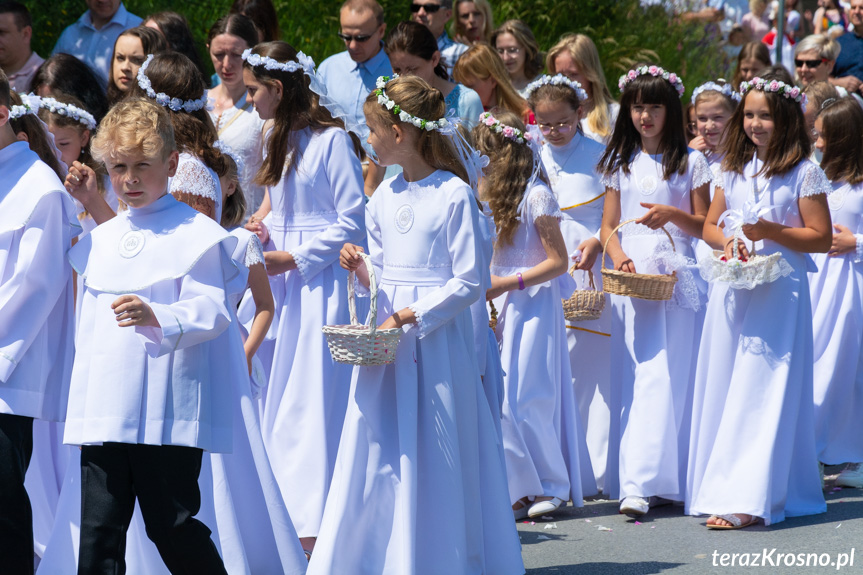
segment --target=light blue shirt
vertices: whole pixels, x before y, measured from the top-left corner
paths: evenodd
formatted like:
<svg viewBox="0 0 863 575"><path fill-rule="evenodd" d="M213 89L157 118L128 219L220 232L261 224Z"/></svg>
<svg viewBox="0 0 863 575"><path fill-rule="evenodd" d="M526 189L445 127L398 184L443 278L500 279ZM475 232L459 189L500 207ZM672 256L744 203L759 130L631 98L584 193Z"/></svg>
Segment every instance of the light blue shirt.
<svg viewBox="0 0 863 575"><path fill-rule="evenodd" d="M449 37L445 30L437 40L438 49L441 54L441 59L450 77L452 76L452 70L456 62L462 54L469 50L467 45L456 42Z"/></svg>
<svg viewBox="0 0 863 575"><path fill-rule="evenodd" d="M363 105L370 92L375 89L376 80L380 76L392 76L391 64L382 46L376 55L364 62L358 63L351 59L347 51L336 54L323 61L318 69L317 74L326 88L328 94L342 109L346 115L345 120L348 128L355 132L363 142L368 135L363 109Z"/></svg>
<svg viewBox="0 0 863 575"><path fill-rule="evenodd" d="M138 26L143 22L141 18L128 12L122 2L110 21L97 30L93 25L90 10L86 11L76 22L70 25L63 31L51 54L64 53L70 54L90 66L97 75L103 81L103 86L107 86L114 45L117 39L125 30Z"/></svg>

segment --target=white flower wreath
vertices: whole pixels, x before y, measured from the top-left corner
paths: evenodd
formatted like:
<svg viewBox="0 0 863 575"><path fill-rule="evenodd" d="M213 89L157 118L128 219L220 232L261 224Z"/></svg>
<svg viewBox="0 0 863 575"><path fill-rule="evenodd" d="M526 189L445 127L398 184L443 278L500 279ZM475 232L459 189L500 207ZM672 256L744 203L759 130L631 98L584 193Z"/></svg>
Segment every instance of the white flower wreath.
<svg viewBox="0 0 863 575"><path fill-rule="evenodd" d="M388 76L380 76L376 82L376 88L373 92L377 97L378 103L398 116L401 121L411 124L420 129L428 131L435 130L444 134L452 134L456 129L456 124L451 120L453 116L448 115L435 121L429 121L415 116L405 111L394 101L388 97L385 91L385 86L392 78Z"/></svg>
<svg viewBox="0 0 863 575"><path fill-rule="evenodd" d="M277 70L292 73L302 69L305 74L311 75L315 73L315 63L313 59L302 52L297 52L297 61L288 61L283 63L269 57L253 53L251 49L246 49L242 54L242 59L253 67L262 66L267 70Z"/></svg>
<svg viewBox="0 0 863 575"><path fill-rule="evenodd" d="M533 92L540 87L546 85L567 86L577 93L578 99L582 102L588 99L588 95L579 82L571 80L562 74L559 73L553 77L549 75L544 75L527 85L525 92L528 98Z"/></svg>
<svg viewBox="0 0 863 575"><path fill-rule="evenodd" d="M768 81L759 77L755 77L750 81L741 82L740 87L740 91L741 97L746 95L749 91L754 90L765 92L778 93L787 99L791 99L800 104L802 110L805 114L808 100L807 96L796 86L791 86L783 82L776 80Z"/></svg>
<svg viewBox="0 0 863 575"><path fill-rule="evenodd" d="M85 110L71 104L60 102L53 98L49 97L41 98L41 107L46 109L50 112L63 116L68 117L84 125L91 131L95 129L97 124L94 116Z"/></svg>
<svg viewBox="0 0 863 575"><path fill-rule="evenodd" d="M726 83L727 84L720 85L714 82L710 81L697 87L693 92L691 98L691 102L694 106L697 97L702 93L706 91L715 91L731 98L736 102L740 102L743 96L739 93L734 91L731 85Z"/></svg>
<svg viewBox="0 0 863 575"><path fill-rule="evenodd" d="M137 73L137 82L141 89L145 91L149 98L156 100L157 103L174 111L178 111L183 110L189 113L205 108L208 102L206 94L195 100L182 100L178 98L173 98L161 92L157 94L152 87L150 79L146 75L146 70L153 59L155 55L149 54Z"/></svg>
<svg viewBox="0 0 863 575"><path fill-rule="evenodd" d="M22 105L13 105L10 109L10 119L14 120L28 114L37 114L42 105L42 100L40 97L33 94L19 94L22 100Z"/></svg>

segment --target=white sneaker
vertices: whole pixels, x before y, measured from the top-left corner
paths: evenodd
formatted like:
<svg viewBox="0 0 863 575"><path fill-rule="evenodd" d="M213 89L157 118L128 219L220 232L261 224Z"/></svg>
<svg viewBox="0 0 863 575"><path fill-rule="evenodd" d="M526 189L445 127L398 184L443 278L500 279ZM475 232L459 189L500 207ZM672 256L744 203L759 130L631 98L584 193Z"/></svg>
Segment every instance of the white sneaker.
<svg viewBox="0 0 863 575"><path fill-rule="evenodd" d="M835 485L840 486L856 488L863 488L863 469L861 469L861 463L850 463L844 468L835 481Z"/></svg>
<svg viewBox="0 0 863 575"><path fill-rule="evenodd" d="M640 497L631 496L626 498L620 503L619 513L624 514L630 517L635 518L641 517L647 513L650 507L647 499Z"/></svg>

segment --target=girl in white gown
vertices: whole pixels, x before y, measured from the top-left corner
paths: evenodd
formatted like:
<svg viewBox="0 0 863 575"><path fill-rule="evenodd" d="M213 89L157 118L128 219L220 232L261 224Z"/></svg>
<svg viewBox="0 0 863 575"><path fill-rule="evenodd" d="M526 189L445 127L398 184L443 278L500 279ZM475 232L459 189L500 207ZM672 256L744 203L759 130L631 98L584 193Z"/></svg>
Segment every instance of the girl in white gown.
<svg viewBox="0 0 863 575"><path fill-rule="evenodd" d="M523 574L518 536L509 510L504 467L495 438L495 430L478 372L469 307L481 295L480 245L477 240L478 210L464 165L458 160L452 141L438 131L446 110L442 95L417 77L405 76L391 81L383 77L364 105L372 145L382 165L400 163L404 172L382 183L368 202L367 219L369 252L379 284L378 306L381 328L403 327L394 364L354 368L349 402L333 480L319 537L307 572L320 575L350 573L359 575L470 574ZM369 279L353 244L345 244L340 261L345 268L356 269L362 285ZM412 119L429 129L414 127Z"/></svg>
<svg viewBox="0 0 863 575"><path fill-rule="evenodd" d="M545 139L541 158L562 213L560 226L568 254L577 258L574 276L578 289L589 289L589 273L593 274L596 290L602 290L599 254L603 250L598 238L601 224L605 190L596 169L604 149L603 145L587 137L579 127L587 95L580 85L559 74L555 77L544 76L529 86L528 102L536 117L539 128ZM609 389L611 311L608 305L598 319L586 321L567 321L566 327L573 386L597 487L603 490L607 457L610 414L608 405Z"/></svg>
<svg viewBox="0 0 863 575"><path fill-rule="evenodd" d="M735 92L730 85L722 80L708 82L698 87L693 91L691 100L695 110L697 137L689 142L690 147L703 153L708 161L713 177L710 187L710 200L713 198L716 184L719 180L723 155L720 150L725 127L741 99L739 93ZM696 256L699 261L712 255L713 251L703 240L699 239L695 241Z"/></svg>
<svg viewBox="0 0 863 575"><path fill-rule="evenodd" d="M683 500L688 447L692 376L701 324L702 296L692 270L692 238L699 238L709 202L710 169L702 153L687 149L680 96L684 87L677 76L656 66L643 66L621 77L621 110L611 139L600 163L607 184L601 234L614 270L647 274L669 274L676 270L678 279L670 301L654 301L612 295L611 388L611 424L606 485L611 498L621 498L620 512L635 517L646 514L651 505ZM613 231L622 221L637 220L620 228L620 239ZM672 249L661 227L673 237L676 253Z"/></svg>
<svg viewBox="0 0 863 575"><path fill-rule="evenodd" d="M595 494L595 486L574 398L561 301L572 292L570 276L563 276L570 290L563 295L558 278L567 270L568 258L560 227L561 213L521 122L514 114L499 111L496 117L486 112L472 132L479 151L488 155L491 161L482 182L482 197L488 200L494 219L497 235L491 266L491 287L487 294L499 311L497 333L504 375L504 397L502 425L510 500L516 518L540 516L554 511L571 499L576 506L583 506L582 463L587 471L587 494Z"/></svg>
<svg viewBox="0 0 863 575"><path fill-rule="evenodd" d="M365 236L363 178L356 147L341 121L333 118L309 88L307 75L315 74L313 61L284 42L269 42L244 53L244 81L259 116L275 123L266 140L266 154L257 180L270 188L259 213L269 212L263 223L270 236L265 246L265 260L273 285L277 313L276 342L269 383L262 395L262 431L273 469L304 548L311 552L319 530L333 471L348 399L351 374L350 366L333 362L321 326L350 324L346 298L347 272L338 265L339 251L345 242L361 243ZM260 227L253 217L250 221L253 232Z"/></svg>
<svg viewBox="0 0 863 575"><path fill-rule="evenodd" d="M862 488L860 464L863 460L863 335L863 138L863 112L854 99L844 98L826 106L815 120L815 130L819 136L814 145L824 153L821 166L832 183L833 191L827 198L834 226L833 244L827 254L812 254L819 271L809 274L810 290L813 312L814 356L814 386L816 441L819 461L830 465L850 463L837 479L836 484Z"/></svg>
<svg viewBox="0 0 863 575"><path fill-rule="evenodd" d="M804 98L798 89L780 82L776 75L741 83L742 102L729 122L722 177L703 228L705 240L731 261L735 242L742 258L750 258L753 241L759 256L779 254L766 283L750 281L745 273L735 281L713 281L695 379L686 511L693 515L710 514L707 528L730 529L751 525L760 518L768 525L791 517L827 511L820 484L815 447L813 395L813 337L807 271L811 271L811 259L806 252L826 252L831 244L830 216L826 196L832 189L820 168L808 160L811 147L799 101ZM717 228L721 219L726 230Z"/></svg>

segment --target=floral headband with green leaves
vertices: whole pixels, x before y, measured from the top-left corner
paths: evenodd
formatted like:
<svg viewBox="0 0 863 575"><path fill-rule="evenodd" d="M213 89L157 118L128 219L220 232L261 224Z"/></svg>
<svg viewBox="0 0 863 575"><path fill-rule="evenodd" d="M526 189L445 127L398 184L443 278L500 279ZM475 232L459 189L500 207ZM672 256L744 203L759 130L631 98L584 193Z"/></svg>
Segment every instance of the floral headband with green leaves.
<svg viewBox="0 0 863 575"><path fill-rule="evenodd" d="M373 92L377 97L378 103L388 110L392 111L403 122L409 123L422 130L431 131L435 130L444 134L452 133L456 128L455 123L451 121L450 116L445 117L438 120L432 121L419 118L405 111L393 100L388 97L385 90L385 86L390 80L399 77L380 76L376 82L376 88Z"/></svg>

